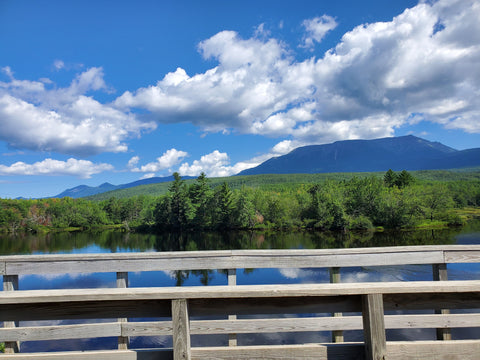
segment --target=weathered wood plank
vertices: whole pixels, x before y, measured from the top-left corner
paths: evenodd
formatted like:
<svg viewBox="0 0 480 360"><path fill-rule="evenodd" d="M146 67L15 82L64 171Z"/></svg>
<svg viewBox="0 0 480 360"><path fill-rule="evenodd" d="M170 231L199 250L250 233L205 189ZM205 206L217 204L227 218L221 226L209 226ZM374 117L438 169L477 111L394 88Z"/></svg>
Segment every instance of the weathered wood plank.
<svg viewBox="0 0 480 360"><path fill-rule="evenodd" d="M192 360L200 359L219 360L256 359L287 360L295 359L310 360L348 360L363 360L363 344L352 343L354 344L343 343L345 344L333 344L329 345L311 344L306 345L254 346L220 347L212 347L192 348Z"/></svg>
<svg viewBox="0 0 480 360"><path fill-rule="evenodd" d="M341 282L341 278L340 269L339 267L333 267L329 269L330 281L330 283L339 283ZM332 333L332 342L336 343L340 343L344 342L344 340L343 331L339 330L334 330ZM343 313L336 311L338 312L331 313L335 317L341 317Z"/></svg>
<svg viewBox="0 0 480 360"><path fill-rule="evenodd" d="M190 333L189 324L188 301L185 299L176 299L172 301L172 317L173 339L173 344L174 360L191 360L191 354Z"/></svg>
<svg viewBox="0 0 480 360"><path fill-rule="evenodd" d="M480 314L458 314L438 315L423 314L419 315L385 315L385 326L387 329L416 328L453 328L476 327L480 327Z"/></svg>
<svg viewBox="0 0 480 360"><path fill-rule="evenodd" d="M0 329L0 342L5 341L28 341L49 340L72 339L118 336L121 335L121 323L96 323L94 324L62 325L60 326L43 326L21 327L6 329Z"/></svg>
<svg viewBox="0 0 480 360"><path fill-rule="evenodd" d="M25 255L4 256L0 257L0 272L4 274L32 274L65 273L67 268L69 273L82 272L158 271L163 270L191 270L233 268L272 267L308 267L363 266L417 264L426 264L450 262L480 262L480 247L476 245L449 245L447 246L416 246L376 248L299 250L233 250L186 252L107 254L75 254Z"/></svg>
<svg viewBox="0 0 480 360"><path fill-rule="evenodd" d="M150 322L130 322L121 324L121 332L123 336L152 336L173 335L173 328L172 321L156 321Z"/></svg>
<svg viewBox="0 0 480 360"><path fill-rule="evenodd" d="M294 317L290 318L225 320L191 320L190 325L190 333L197 335L241 333L268 333L291 332L349 330L358 330L363 329L362 318L358 316L346 316L337 318L323 317L301 318ZM151 322L104 323L69 325L25 327L0 329L0 342L7 341L28 341L119 336L151 336L172 335L172 321L155 321ZM474 327L480 326L480 314L467 314L433 315L421 314L423 315L385 315L385 329L420 328L435 328L440 327L451 328Z"/></svg>
<svg viewBox="0 0 480 360"><path fill-rule="evenodd" d="M41 302L64 303L75 301L142 300L166 300L175 298L194 299L259 298L298 297L312 297L350 295L383 294L412 294L473 293L480 292L480 280L437 282L429 281L395 282L351 283L327 284L262 285L222 286L198 287L135 288L118 289L114 288L94 289L42 290L31 290L8 292L0 293L0 304L24 304Z"/></svg>
<svg viewBox="0 0 480 360"><path fill-rule="evenodd" d="M478 360L480 352L480 340L456 340L454 341L427 341L405 342L387 342L387 346L388 360L472 360Z"/></svg>
<svg viewBox="0 0 480 360"><path fill-rule="evenodd" d="M195 257L218 257L241 256L251 255L254 256L268 256L272 255L283 256L306 256L322 254L324 255L335 254L345 254L345 252L353 254L362 254L412 252L433 252L437 251L456 252L466 251L464 252L480 251L480 245L415 245L413 246L369 247L362 248L316 249L276 249L246 250L219 250L185 251L155 252L117 253L75 254L53 254L31 255L6 255L0 256L0 262L8 262L37 261L41 262L60 261L67 261L87 259L97 260L148 259L159 259L164 258L169 259Z"/></svg>
<svg viewBox="0 0 480 360"><path fill-rule="evenodd" d="M116 273L117 278L116 282L117 288L128 288L128 272L117 272L117 275ZM124 350L128 349L129 345L129 338L124 336L119 335L118 340L118 349L123 350ZM118 318L118 322L123 323L127 322L129 320L126 318Z"/></svg>
<svg viewBox="0 0 480 360"><path fill-rule="evenodd" d="M325 317L303 318L288 318L266 319L243 319L234 321L226 320L199 320L191 321L190 328L191 334L201 334L205 335L212 334L225 334L230 332L241 333L273 333L290 332L329 331L337 329L354 330L362 329L362 320L360 316L354 316L350 317L343 317L339 318Z"/></svg>
<svg viewBox="0 0 480 360"><path fill-rule="evenodd" d="M228 285L231 286L236 286L237 284L237 280L236 269L228 269ZM230 333L228 334L229 338L228 342L229 346L237 346L237 337L236 333ZM234 314L231 314L227 316L229 320L235 320L238 316Z"/></svg>
<svg viewBox="0 0 480 360"><path fill-rule="evenodd" d="M386 340L384 318L383 298L381 294L370 294L362 296L362 309L365 345L365 360L385 360L386 352Z"/></svg>
<svg viewBox="0 0 480 360"><path fill-rule="evenodd" d="M173 359L173 353L171 349L151 349L147 350L115 350L93 351L82 351L60 352L36 353L1 354L2 360L51 360L49 359L57 360L109 360L169 360Z"/></svg>
<svg viewBox="0 0 480 360"><path fill-rule="evenodd" d="M426 251L443 251L447 250L464 251L471 251L480 250L480 245L420 245L422 246L415 245L411 246L402 246L380 247L348 248L350 249L341 248L333 249L273 249L251 250L231 250L232 255L240 255L242 256L251 254L258 255L269 255L273 254L280 255L287 255L291 254L296 255L327 254L338 254L345 253L346 249L350 253L354 254L371 253L419 252Z"/></svg>
<svg viewBox="0 0 480 360"><path fill-rule="evenodd" d="M432 264L433 278L434 281L448 281L448 277L447 264ZM452 338L451 334L451 330L447 328L438 328L436 331L437 340L451 340ZM435 314L450 314L450 309L435 309Z"/></svg>
<svg viewBox="0 0 480 360"><path fill-rule="evenodd" d="M445 258L444 263L473 263L480 262L480 249L459 250L451 249L445 249Z"/></svg>
<svg viewBox="0 0 480 360"><path fill-rule="evenodd" d="M68 273L84 273L107 272L119 272L124 271L128 272L151 271L188 270L200 270L205 269L210 270L221 269L230 267L231 262L229 257L225 258L193 257L188 258L183 258L165 259L146 259L100 260L91 261L87 260L40 262L7 262L5 271L9 274L17 274L21 275L34 274L66 273L68 268Z"/></svg>
<svg viewBox="0 0 480 360"><path fill-rule="evenodd" d="M429 264L443 262L444 257L442 251L436 251L434 252L407 252L393 253L387 252L383 253L361 254L352 254L348 253L338 254L326 254L305 256L280 256L276 255L264 256L248 256L242 257L238 256L234 256L232 262L238 268L283 268L338 267L371 266L385 266L415 264Z"/></svg>

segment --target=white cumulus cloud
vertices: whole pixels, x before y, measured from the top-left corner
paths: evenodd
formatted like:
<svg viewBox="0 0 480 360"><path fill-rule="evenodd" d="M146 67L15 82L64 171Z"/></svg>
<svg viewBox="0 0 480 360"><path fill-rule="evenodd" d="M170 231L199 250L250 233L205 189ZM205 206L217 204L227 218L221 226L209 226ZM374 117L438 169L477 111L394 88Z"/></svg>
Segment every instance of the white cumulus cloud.
<svg viewBox="0 0 480 360"><path fill-rule="evenodd" d="M313 18L313 19L304 20L302 24L307 32L304 37L302 46L306 48L313 48L316 43L320 43L327 33L332 30L336 28L338 24L334 18L328 15L324 15L322 16Z"/></svg>
<svg viewBox="0 0 480 360"><path fill-rule="evenodd" d="M216 150L209 154L204 155L198 160L194 160L191 164L187 162L184 163L179 167L178 172L182 175L193 176L197 176L204 172L207 176L214 177L225 177L237 174L243 170L257 166L263 162L274 156L282 155L286 152L282 152L283 148L281 146L276 149L275 148L269 153L260 155L250 159L231 164L230 158L227 153L223 153L217 150Z"/></svg>
<svg viewBox="0 0 480 360"><path fill-rule="evenodd" d="M93 91L111 91L103 79L103 70L99 68L91 68L77 75L68 87L62 88L47 88L48 82L21 80L15 79L10 68L3 68L3 72L10 78L8 82L0 82L0 138L14 148L56 152L83 156L106 152L124 152L129 148L124 141L130 137L140 135L142 131L152 130L156 127L154 123L144 123L136 119L135 115L119 110L109 104L103 104L86 94Z"/></svg>
<svg viewBox="0 0 480 360"><path fill-rule="evenodd" d="M113 170L113 166L109 164L103 163L95 164L90 161L71 158L66 161L55 160L50 158L45 159L45 160L31 164L28 164L24 162L16 162L9 166L4 165L0 165L0 175L36 175L55 176L60 175L75 176L81 178L90 178L92 175L106 171Z"/></svg>
<svg viewBox="0 0 480 360"><path fill-rule="evenodd" d="M133 157L128 161L127 167L133 172L138 172L151 173L149 177L156 172L169 169L181 162L189 154L183 151L172 148L166 151L162 156L157 158L155 162L149 163L140 167L136 167L140 159L138 156Z"/></svg>

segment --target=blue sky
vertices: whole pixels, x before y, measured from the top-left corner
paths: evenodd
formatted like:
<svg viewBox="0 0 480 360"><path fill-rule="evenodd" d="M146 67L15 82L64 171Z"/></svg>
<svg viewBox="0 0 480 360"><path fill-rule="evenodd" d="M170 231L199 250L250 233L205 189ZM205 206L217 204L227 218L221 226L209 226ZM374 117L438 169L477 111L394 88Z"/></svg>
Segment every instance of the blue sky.
<svg viewBox="0 0 480 360"><path fill-rule="evenodd" d="M119 184L154 176L166 176L177 170L183 175L197 176L202 171L211 177L231 175L300 146L352 139L367 139L412 134L459 149L480 147L480 4L474 0L412 1L408 0L266 1L112 1L0 0L0 198L52 196L80 184L96 186L104 182Z"/></svg>

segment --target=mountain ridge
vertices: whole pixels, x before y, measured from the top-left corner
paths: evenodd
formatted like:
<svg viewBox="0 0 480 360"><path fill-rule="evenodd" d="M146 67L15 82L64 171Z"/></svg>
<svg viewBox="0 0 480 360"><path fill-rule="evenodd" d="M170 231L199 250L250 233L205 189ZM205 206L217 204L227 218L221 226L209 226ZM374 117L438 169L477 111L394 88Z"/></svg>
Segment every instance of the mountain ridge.
<svg viewBox="0 0 480 360"><path fill-rule="evenodd" d="M93 187L86 185L81 185L65 190L57 195L51 197L54 198L61 198L65 197L78 198L90 196L110 191L130 188L133 187L150 184L169 182L174 180L173 176L159 177L154 177L146 179L143 179L128 183L118 185L114 185L107 182L95 187ZM185 176L184 179L189 179L194 177Z"/></svg>
<svg viewBox="0 0 480 360"><path fill-rule="evenodd" d="M393 137L369 140L352 140L338 141L330 144L305 146L294 149L288 154L269 159L256 167L242 171L237 175L307 173L346 172L370 172L385 171L389 169L396 170L418 170L445 169L480 165L480 149L457 150L437 142L433 142L411 135L399 137Z"/></svg>

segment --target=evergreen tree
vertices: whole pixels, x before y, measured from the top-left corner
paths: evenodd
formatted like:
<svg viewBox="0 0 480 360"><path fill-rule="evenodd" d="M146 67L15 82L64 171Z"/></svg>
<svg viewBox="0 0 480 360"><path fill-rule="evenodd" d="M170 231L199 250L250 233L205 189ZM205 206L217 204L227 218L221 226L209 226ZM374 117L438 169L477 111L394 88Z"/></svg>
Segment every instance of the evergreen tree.
<svg viewBox="0 0 480 360"><path fill-rule="evenodd" d="M217 224L220 228L227 229L232 227L233 223L233 215L235 207L233 194L231 190L225 181L221 186L217 187L217 190L215 195L217 207Z"/></svg>
<svg viewBox="0 0 480 360"><path fill-rule="evenodd" d="M210 214L209 207L213 193L208 183L208 179L203 171L197 179L195 183L190 186L189 191L189 197L191 201L195 215L192 222L195 227L205 228L210 226L211 224Z"/></svg>
<svg viewBox="0 0 480 360"><path fill-rule="evenodd" d="M385 173L384 178L384 182L387 187L392 187L396 185L397 179L398 177L396 173L391 169L390 169Z"/></svg>
<svg viewBox="0 0 480 360"><path fill-rule="evenodd" d="M170 220L169 222L172 227L178 229L186 228L190 223L194 216L194 209L192 205L188 196L187 188L184 182L176 171L173 175L174 176L174 180L169 188L170 198Z"/></svg>
<svg viewBox="0 0 480 360"><path fill-rule="evenodd" d="M255 223L255 209L248 190L243 186L239 194L234 211L233 215L235 226L242 228L246 228L253 227Z"/></svg>
<svg viewBox="0 0 480 360"><path fill-rule="evenodd" d="M403 170L397 177L395 184L396 184L399 189L405 188L405 187L409 186L414 183L414 178L410 173L405 170Z"/></svg>

